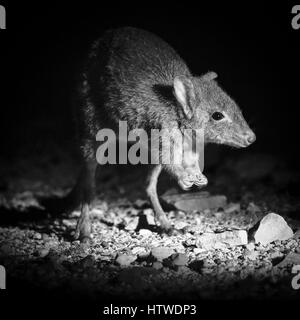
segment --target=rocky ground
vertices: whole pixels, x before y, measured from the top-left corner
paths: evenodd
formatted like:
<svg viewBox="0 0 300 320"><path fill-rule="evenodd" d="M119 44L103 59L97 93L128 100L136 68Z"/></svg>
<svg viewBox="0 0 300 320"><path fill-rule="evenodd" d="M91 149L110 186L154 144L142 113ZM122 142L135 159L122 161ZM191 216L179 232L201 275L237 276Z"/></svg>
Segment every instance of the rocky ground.
<svg viewBox="0 0 300 320"><path fill-rule="evenodd" d="M54 157L26 158L13 162L1 160L0 211L0 263L6 267L8 278L15 284L19 282L35 288L40 288L69 295L80 295L94 299L101 296L106 298L121 297L130 301L163 298L207 299L278 298L298 299L300 291L292 288L292 280L297 274L300 263L300 203L298 195L299 176L278 161L264 155L256 155L228 160L222 167L208 171L209 186L201 192L197 190L182 194L167 177L162 177L160 191L164 194L162 200L175 229L172 235L163 234L155 224L152 210L143 192L145 167L107 167L98 174L98 194L91 213L93 234L91 246L83 245L72 239L79 211L68 214L61 209L61 198L67 193L75 180L78 166L62 152Z"/></svg>

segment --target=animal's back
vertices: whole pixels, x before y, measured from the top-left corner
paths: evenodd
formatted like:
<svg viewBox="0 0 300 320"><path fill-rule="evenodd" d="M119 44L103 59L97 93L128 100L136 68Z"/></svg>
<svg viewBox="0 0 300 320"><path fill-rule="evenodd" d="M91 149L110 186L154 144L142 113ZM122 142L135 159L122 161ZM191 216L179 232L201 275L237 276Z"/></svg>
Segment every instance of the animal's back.
<svg viewBox="0 0 300 320"><path fill-rule="evenodd" d="M137 126L144 127L149 126L156 127L160 117L170 117L175 116L172 103L172 86L175 76L182 75L190 75L190 71L184 62L171 46L158 37L149 32L129 27L107 31L102 38L96 41L89 56L86 72L86 77L89 84L91 99L99 108L103 108L111 117L114 121L123 120L128 122L129 127Z"/></svg>

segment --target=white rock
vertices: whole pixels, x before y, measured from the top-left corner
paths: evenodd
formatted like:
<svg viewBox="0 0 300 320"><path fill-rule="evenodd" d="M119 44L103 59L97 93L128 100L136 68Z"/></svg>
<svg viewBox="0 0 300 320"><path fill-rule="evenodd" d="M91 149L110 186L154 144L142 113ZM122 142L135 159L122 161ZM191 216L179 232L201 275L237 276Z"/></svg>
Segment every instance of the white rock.
<svg viewBox="0 0 300 320"><path fill-rule="evenodd" d="M261 220L258 228L254 234L254 238L256 243L267 244L277 240L286 240L293 237L293 232L286 222L283 217L275 213L269 213Z"/></svg>

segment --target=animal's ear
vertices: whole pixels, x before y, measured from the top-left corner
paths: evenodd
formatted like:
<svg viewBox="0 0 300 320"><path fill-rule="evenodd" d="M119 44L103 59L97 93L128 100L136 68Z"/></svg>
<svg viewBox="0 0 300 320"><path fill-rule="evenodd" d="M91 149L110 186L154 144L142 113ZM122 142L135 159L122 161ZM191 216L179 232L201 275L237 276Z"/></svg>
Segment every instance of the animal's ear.
<svg viewBox="0 0 300 320"><path fill-rule="evenodd" d="M173 83L174 91L175 96L177 100L182 107L185 115L188 119L191 119L193 115L193 107L195 100L195 93L194 86L190 78L189 78L185 76L176 76Z"/></svg>
<svg viewBox="0 0 300 320"><path fill-rule="evenodd" d="M216 78L217 78L217 74L215 73L216 72L210 71L200 77L205 81L210 81Z"/></svg>

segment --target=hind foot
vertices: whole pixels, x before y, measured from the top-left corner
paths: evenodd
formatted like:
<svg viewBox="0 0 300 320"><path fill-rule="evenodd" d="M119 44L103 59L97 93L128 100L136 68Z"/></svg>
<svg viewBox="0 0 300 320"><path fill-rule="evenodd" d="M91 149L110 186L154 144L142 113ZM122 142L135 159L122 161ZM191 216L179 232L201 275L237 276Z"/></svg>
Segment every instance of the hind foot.
<svg viewBox="0 0 300 320"><path fill-rule="evenodd" d="M81 211L81 215L78 221L76 228L75 234L74 236L75 240L80 240L80 242L85 243L89 242L91 238L91 225L89 217L89 207L86 203L84 206L83 204Z"/></svg>
<svg viewBox="0 0 300 320"><path fill-rule="evenodd" d="M173 229L172 225L166 216L164 212L163 215L156 215L157 219L159 222L160 223L160 227L164 232L168 233Z"/></svg>

